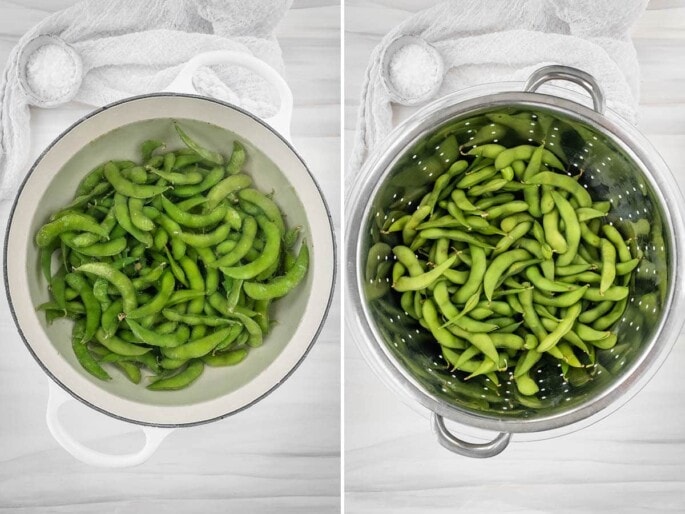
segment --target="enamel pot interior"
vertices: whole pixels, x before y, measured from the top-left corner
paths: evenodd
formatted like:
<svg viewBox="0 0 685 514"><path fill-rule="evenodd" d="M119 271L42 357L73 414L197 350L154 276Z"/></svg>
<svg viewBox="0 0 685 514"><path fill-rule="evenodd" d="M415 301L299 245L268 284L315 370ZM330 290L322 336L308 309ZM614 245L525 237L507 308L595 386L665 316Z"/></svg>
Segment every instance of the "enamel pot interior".
<svg viewBox="0 0 685 514"><path fill-rule="evenodd" d="M335 260L333 232L327 207L319 189L303 161L288 143L265 124L242 110L210 99L185 95L161 94L128 99L96 111L64 132L37 160L20 189L10 218L5 245L5 280L11 310L27 347L48 375L70 393L92 407L114 417L142 424L173 426L197 424L221 418L246 408L265 396L285 380L304 358L316 338L326 316L333 292ZM104 383L90 376L76 361L70 346L71 321L57 320L50 326L34 307L48 300L47 285L40 272L34 234L52 213L71 199L79 181L87 172L108 159L139 159L139 146L146 138L167 141L167 149L182 148L182 144L173 127L172 120L177 120L199 141L228 155L234 140L240 141L247 150L246 172L251 175L257 188L273 194L289 226L301 225L311 251L310 268L305 280L287 298L272 305L272 319L277 320L261 347L251 350L247 359L237 366L226 368L206 368L199 380L184 390L160 393L132 384L123 375L112 373L113 380Z"/></svg>
<svg viewBox="0 0 685 514"><path fill-rule="evenodd" d="M572 101L536 93L507 92L464 100L457 94L448 96L423 109L398 128L369 160L349 204L347 241L349 300L358 316L352 328L363 354L389 387L438 414L471 427L504 432L543 432L577 424L622 403L651 377L671 349L682 323L679 314L684 298L677 285L681 275L683 225L679 215L680 196L672 176L659 156L637 132L623 121L599 114ZM364 275L370 246L379 241L401 245L400 237L383 230L404 211L412 212L437 178L443 165L449 167L449 156L439 154L438 143L453 134L466 152L477 133L481 136L496 124L510 127L497 142L508 147L542 141L567 163L567 173L577 177L596 199L611 200L612 207L606 221L617 226L630 242L633 252L644 256L631 281L626 312L611 329L619 338L615 348L597 351L594 361L585 360L586 367L565 372L559 367L536 366L532 375L541 391L530 398L518 393L512 376L503 378L498 385L483 376L465 380L465 374L451 369L431 335L405 312L388 280L387 291L381 295L376 287L370 295Z"/></svg>

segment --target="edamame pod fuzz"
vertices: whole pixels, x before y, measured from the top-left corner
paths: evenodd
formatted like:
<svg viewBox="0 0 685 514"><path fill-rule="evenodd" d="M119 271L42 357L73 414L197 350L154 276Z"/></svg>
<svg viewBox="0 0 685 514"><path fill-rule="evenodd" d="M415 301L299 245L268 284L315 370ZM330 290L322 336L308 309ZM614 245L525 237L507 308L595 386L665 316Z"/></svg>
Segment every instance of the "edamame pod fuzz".
<svg viewBox="0 0 685 514"><path fill-rule="evenodd" d="M253 183L250 167L250 150L238 142L214 149L195 136L193 131L174 123L179 140L161 141L153 137L141 142L142 162L108 160L93 170L85 170L74 199L49 217L34 236L50 300L38 306L50 324L60 316L75 320L71 343L76 360L90 376L103 380L129 380L161 395L202 382L205 365L211 366L213 377L232 372L231 368L250 358L253 347L270 344L268 333L278 317L272 307L280 298L308 293L298 285L305 281L309 268L311 247L306 239L306 225L288 226L286 214L281 207L279 190L260 191ZM61 263L56 272L52 269L55 257ZM116 366L122 374L108 372Z"/></svg>
<svg viewBox="0 0 685 514"><path fill-rule="evenodd" d="M434 373L445 377L440 394L464 396L481 403L502 403L512 412L548 406L549 381L574 387L565 381L591 380L602 351L620 346L621 334L612 330L630 301L634 270L640 270L641 255L630 235L638 224L646 231L651 226L633 218L627 235L622 230L626 223L612 211L612 203L601 197L606 188L594 188L592 164L585 155L582 170L558 148L562 138L584 137L561 132L549 115L514 110L453 122L455 129L435 131L427 148L417 145L410 158L399 162L382 185L368 224L368 259L359 263L365 272L364 293L375 322L391 353L400 355L403 363L418 374ZM433 159L422 173L423 181L408 178L440 149L454 144L455 137L460 144L460 166L435 166ZM260 298L267 296L248 282L243 285L247 294ZM496 394L485 402L485 391ZM435 384L433 376L426 381Z"/></svg>

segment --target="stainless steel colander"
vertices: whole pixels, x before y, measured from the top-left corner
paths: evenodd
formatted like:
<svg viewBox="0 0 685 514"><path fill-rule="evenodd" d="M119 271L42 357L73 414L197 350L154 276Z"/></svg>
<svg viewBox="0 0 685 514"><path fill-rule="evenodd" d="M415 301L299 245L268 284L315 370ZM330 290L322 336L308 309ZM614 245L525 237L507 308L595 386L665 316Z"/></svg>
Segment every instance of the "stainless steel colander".
<svg viewBox="0 0 685 514"><path fill-rule="evenodd" d="M603 94L593 78L580 70L552 65L533 74L521 91L511 90L511 85L489 85L450 95L430 104L400 126L366 164L347 201L347 239L348 333L352 334L366 359L390 387L432 411L433 426L443 447L471 457L490 457L502 451L514 433L555 434L584 426L623 404L651 378L670 350L682 326L683 293L681 268L684 255L685 231L681 214L682 198L673 177L658 154L634 128L605 108ZM397 212L420 200L434 180L423 164L446 134L454 134L462 145L503 117L518 120L504 136L503 145L513 145L545 139L547 147L569 162L568 174L577 175L594 198L609 200L613 206L607 220L618 227L642 259L630 283L631 292L625 314L611 329L618 335L618 343L613 349L598 351L595 365L570 374L540 366L533 375L541 390L535 397L522 397L511 380L496 385L484 376L467 381L448 368L431 336L404 312L389 286L369 296L365 287L364 268L370 246L383 238L380 228ZM468 443L447 431L443 417L470 427L500 432L491 442ZM591 93L593 109L578 103L579 93L562 93L574 100L559 97L559 88L550 88L556 95L537 93L539 87L552 80L567 80Z"/></svg>

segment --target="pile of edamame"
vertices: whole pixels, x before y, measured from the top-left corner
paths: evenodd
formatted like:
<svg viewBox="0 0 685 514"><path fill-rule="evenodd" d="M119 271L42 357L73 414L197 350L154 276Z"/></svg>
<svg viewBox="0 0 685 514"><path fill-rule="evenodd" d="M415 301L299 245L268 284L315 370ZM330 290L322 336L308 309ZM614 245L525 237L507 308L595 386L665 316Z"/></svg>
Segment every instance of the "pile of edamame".
<svg viewBox="0 0 685 514"><path fill-rule="evenodd" d="M120 369L132 382L140 384L144 370L149 376L148 390L177 390L192 384L202 373L205 366L228 366L237 364L247 357L249 349L260 346L272 323L268 312L273 301L290 293L307 274L310 252L304 240L297 254L293 253L302 227L287 228L280 209L270 196L252 187L252 178L242 170L247 157L245 148L236 140L229 159L196 143L178 124L173 124L186 148L168 152L163 141L149 140L141 144L142 163L110 160L89 173L80 182L74 200L51 216L35 235L42 271L49 284L50 301L39 306L51 324L56 318L73 318L72 347L78 362L92 375L103 380L111 379L106 364Z"/></svg>
<svg viewBox="0 0 685 514"><path fill-rule="evenodd" d="M366 298L381 305L378 311L389 317L384 329L407 318L415 320L436 342L447 365L463 383L482 375L495 385L514 379L519 394L527 398L539 392L539 386L530 373L542 365L561 368L564 376L574 369L595 366L597 350L613 348L618 338L610 329L622 317L629 299L631 275L641 261L617 228L606 219L612 203L594 197L568 169L562 149L538 143L517 144L507 147L491 140L504 136L508 127L494 123L484 127L467 145L460 146L454 133L438 133L429 140L429 153L404 162L392 180L407 192L407 197L394 194L386 203L391 206L371 223L372 241L368 251L364 274ZM394 339L395 346L406 341L401 335Z"/></svg>

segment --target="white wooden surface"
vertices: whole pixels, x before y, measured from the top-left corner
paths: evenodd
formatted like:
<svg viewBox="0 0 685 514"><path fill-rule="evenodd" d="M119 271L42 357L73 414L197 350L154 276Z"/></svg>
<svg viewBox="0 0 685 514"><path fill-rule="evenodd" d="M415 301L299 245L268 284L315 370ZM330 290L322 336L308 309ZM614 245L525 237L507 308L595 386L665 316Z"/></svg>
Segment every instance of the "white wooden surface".
<svg viewBox="0 0 685 514"><path fill-rule="evenodd" d="M490 460L473 460L454 455L438 445L430 429L428 419L400 401L371 371L348 336L345 342L345 449L346 512L403 514L432 512L487 513L685 512L685 403L682 390L685 361L685 338L681 336L671 355L654 379L628 404L600 422L581 431L560 438L542 441L513 443L502 455ZM681 188L685 188L685 59L685 2L681 0L654 0L636 25L633 35L642 71L642 92L639 127L654 144L676 174ZM346 1L345 81L345 156L350 154L362 79L371 50L388 30L417 11L436 2L422 0L350 0Z"/></svg>
<svg viewBox="0 0 685 514"><path fill-rule="evenodd" d="M58 446L48 432L44 419L48 380L23 345L9 315L5 293L0 298L0 512L52 512L59 513L102 512L212 513L239 512L324 513L339 512L340 470L340 312L338 291L327 322L312 352L293 376L271 395L241 414L212 424L175 431L147 463L129 470L95 469L79 463ZM340 8L336 0L297 0L277 31L295 101L292 131L294 145L312 169L329 202L338 234L340 230L340 179L339 52ZM0 5L0 67L4 65L11 48L25 31L49 14L72 4L74 0L45 2L38 0L1 0ZM71 404L64 414L77 420L68 424L95 448L121 451L141 444L142 436L111 427L111 419ZM55 110L34 112L32 120L33 150L34 156L62 130L85 113L83 106L71 105ZM3 234L10 206L6 203L0 206Z"/></svg>

